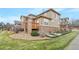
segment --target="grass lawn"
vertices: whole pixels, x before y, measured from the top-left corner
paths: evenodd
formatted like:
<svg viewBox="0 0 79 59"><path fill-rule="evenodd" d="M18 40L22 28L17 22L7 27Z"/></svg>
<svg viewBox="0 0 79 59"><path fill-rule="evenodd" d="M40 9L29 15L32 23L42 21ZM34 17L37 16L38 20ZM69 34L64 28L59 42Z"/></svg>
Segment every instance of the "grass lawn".
<svg viewBox="0 0 79 59"><path fill-rule="evenodd" d="M11 33L6 32L8 31L2 31L4 32L0 32L0 49L3 50L52 50L56 49L54 50L60 49L64 49L65 47L65 45L66 47L73 38L74 40L74 38L77 34L77 32L72 32L65 35L59 36L61 37L52 38L48 40L34 41L20 40L16 39L16 40L9 37L9 36Z"/></svg>

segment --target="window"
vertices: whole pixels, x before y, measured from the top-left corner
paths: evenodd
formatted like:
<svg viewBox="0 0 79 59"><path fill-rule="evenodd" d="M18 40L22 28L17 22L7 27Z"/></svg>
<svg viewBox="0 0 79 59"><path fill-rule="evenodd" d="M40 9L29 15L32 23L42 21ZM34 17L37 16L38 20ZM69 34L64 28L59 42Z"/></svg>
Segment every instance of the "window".
<svg viewBox="0 0 79 59"><path fill-rule="evenodd" d="M48 25L49 20L48 19L44 19L44 25Z"/></svg>
<svg viewBox="0 0 79 59"><path fill-rule="evenodd" d="M48 25L48 22L44 22L45 25Z"/></svg>

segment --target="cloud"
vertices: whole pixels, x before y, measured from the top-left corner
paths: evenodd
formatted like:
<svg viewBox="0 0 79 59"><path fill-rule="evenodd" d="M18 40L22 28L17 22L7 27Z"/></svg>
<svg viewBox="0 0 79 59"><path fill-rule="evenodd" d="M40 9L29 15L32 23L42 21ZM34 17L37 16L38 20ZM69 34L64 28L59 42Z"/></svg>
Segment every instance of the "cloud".
<svg viewBox="0 0 79 59"><path fill-rule="evenodd" d="M30 8L26 9L22 9L21 13L20 11L16 11L19 13L15 16L12 16L12 13L10 17L10 15L6 16L5 15L3 16L0 15L0 22L9 23L14 23L15 20L19 20L20 22L20 16L22 15L26 16L30 14L35 14L36 15L46 10L46 8Z"/></svg>
<svg viewBox="0 0 79 59"><path fill-rule="evenodd" d="M53 9L59 12L63 11L67 8L55 8Z"/></svg>
<svg viewBox="0 0 79 59"><path fill-rule="evenodd" d="M16 20L19 20L20 22L20 16L23 15L27 16L29 14L33 14L37 15L47 10L49 8L26 8L22 9L15 9L15 10L11 9L9 12L8 10L9 14L8 16L7 14L2 12L2 15L0 12L0 22L3 22L8 23L6 22L12 23ZM79 18L78 13L79 15L79 8L54 8L54 10L55 10L61 14L62 16L60 17L68 17L74 19L75 17L75 19ZM5 13L6 12L8 11L4 9ZM13 10L13 12L11 11ZM16 12L17 12L17 13L16 14Z"/></svg>
<svg viewBox="0 0 79 59"><path fill-rule="evenodd" d="M70 8L72 9L68 10L68 12L79 12L79 8Z"/></svg>
<svg viewBox="0 0 79 59"><path fill-rule="evenodd" d="M33 8L27 11L29 12L26 13L30 14L33 14L38 15L36 14L42 13L42 12L47 10L47 8Z"/></svg>
<svg viewBox="0 0 79 59"><path fill-rule="evenodd" d="M67 17L74 19L79 19L79 15L78 17L79 12L79 8L66 8L62 11L61 12L62 16Z"/></svg>

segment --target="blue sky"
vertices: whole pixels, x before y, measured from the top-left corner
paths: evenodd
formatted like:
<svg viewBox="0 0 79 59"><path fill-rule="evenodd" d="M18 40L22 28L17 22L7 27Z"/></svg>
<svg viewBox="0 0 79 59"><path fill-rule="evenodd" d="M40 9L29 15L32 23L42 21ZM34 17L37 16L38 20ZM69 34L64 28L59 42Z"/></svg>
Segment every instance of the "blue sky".
<svg viewBox="0 0 79 59"><path fill-rule="evenodd" d="M13 21L18 20L20 20L20 16L23 15L27 16L29 14L35 14L36 15L41 13L46 10L48 9L46 8L0 8L0 22L6 22L4 23L10 22L8 23L13 23ZM71 19L79 19L79 8L54 8L54 10L55 10L61 14L62 16L60 17L69 17Z"/></svg>

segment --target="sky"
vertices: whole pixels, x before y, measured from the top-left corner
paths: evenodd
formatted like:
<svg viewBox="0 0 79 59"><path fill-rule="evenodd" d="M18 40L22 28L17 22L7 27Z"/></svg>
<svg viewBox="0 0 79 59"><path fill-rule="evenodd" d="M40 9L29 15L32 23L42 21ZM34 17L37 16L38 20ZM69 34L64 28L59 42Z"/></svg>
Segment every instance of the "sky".
<svg viewBox="0 0 79 59"><path fill-rule="evenodd" d="M29 15L30 14L38 15L39 14L47 10L47 8L0 8L0 22L9 23L7 22L12 23L14 23L15 20L19 20L20 22L20 16L24 15L25 16ZM79 8L52 8L61 14L61 17L69 17L71 19L76 20L74 19L79 19Z"/></svg>

